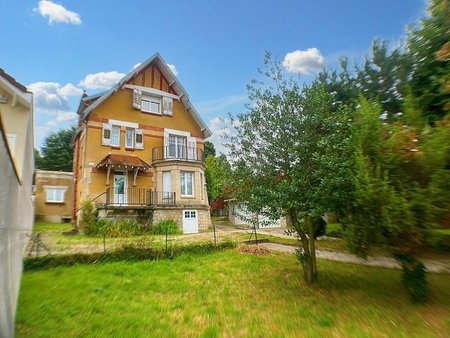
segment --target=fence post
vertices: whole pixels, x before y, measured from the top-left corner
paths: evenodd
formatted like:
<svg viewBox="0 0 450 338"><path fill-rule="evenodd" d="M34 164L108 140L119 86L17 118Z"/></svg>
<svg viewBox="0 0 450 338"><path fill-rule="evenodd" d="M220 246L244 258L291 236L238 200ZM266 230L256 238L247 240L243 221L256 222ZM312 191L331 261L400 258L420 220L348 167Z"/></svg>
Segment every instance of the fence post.
<svg viewBox="0 0 450 338"><path fill-rule="evenodd" d="M105 232L103 232L103 253L105 256L106 252L106 241L105 236L106 238Z"/></svg>
<svg viewBox="0 0 450 338"><path fill-rule="evenodd" d="M216 247L217 246L216 233L216 226L214 222L213 224L214 239L214 243Z"/></svg>

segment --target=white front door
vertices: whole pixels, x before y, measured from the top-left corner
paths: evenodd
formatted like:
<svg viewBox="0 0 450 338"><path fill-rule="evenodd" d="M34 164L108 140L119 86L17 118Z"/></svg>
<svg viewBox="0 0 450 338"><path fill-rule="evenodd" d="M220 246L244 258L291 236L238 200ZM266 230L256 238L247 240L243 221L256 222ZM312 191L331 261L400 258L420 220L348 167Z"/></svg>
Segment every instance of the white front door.
<svg viewBox="0 0 450 338"><path fill-rule="evenodd" d="M123 173L115 173L114 176L114 203L117 204L127 204L127 175Z"/></svg>
<svg viewBox="0 0 450 338"><path fill-rule="evenodd" d="M169 171L164 171L163 174L163 190L162 195L163 203L170 203L171 201L172 194L171 181L171 172Z"/></svg>
<svg viewBox="0 0 450 338"><path fill-rule="evenodd" d="M183 210L183 233L187 234L194 233L198 233L198 214L196 210Z"/></svg>

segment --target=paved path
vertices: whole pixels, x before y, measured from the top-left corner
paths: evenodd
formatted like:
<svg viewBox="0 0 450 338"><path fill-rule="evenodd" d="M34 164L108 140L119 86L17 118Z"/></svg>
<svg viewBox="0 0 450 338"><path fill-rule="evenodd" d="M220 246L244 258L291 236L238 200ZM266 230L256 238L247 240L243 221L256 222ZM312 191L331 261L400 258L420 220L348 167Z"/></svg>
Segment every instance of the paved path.
<svg viewBox="0 0 450 338"><path fill-rule="evenodd" d="M365 259L360 258L348 253L337 252L325 250L316 250L316 254L317 258L343 262L373 266L399 269L401 268L395 259L386 257L369 257ZM446 273L450 273L450 261L444 261L424 260L424 264L429 272ZM295 254L295 247L286 245L271 243L261 243L260 245L272 251L275 251Z"/></svg>

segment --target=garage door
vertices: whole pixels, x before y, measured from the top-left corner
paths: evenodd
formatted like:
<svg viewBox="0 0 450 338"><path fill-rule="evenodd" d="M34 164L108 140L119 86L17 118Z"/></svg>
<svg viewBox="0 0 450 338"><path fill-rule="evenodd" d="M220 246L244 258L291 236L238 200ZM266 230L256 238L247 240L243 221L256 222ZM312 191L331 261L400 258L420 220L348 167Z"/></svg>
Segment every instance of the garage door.
<svg viewBox="0 0 450 338"><path fill-rule="evenodd" d="M276 228L281 227L281 222L280 218L279 218L275 220L269 218L265 216L259 215L258 219L259 223L259 228Z"/></svg>
<svg viewBox="0 0 450 338"><path fill-rule="evenodd" d="M192 233L198 233L198 214L196 210L184 210L183 213L183 233L187 234Z"/></svg>

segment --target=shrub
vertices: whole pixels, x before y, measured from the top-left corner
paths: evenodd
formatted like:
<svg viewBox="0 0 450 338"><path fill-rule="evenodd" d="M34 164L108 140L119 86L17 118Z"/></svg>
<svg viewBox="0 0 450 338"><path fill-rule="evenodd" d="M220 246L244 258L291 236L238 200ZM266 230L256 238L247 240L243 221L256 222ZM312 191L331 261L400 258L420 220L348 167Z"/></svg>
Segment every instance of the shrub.
<svg viewBox="0 0 450 338"><path fill-rule="evenodd" d="M427 233L427 242L429 246L438 251L446 252L450 252L450 234L443 232L439 232L439 230L432 230Z"/></svg>
<svg viewBox="0 0 450 338"><path fill-rule="evenodd" d="M175 220L167 219L163 220L162 220L157 223L153 225L151 232L156 235L165 235L167 230L167 235L172 235L181 234L178 224Z"/></svg>
<svg viewBox="0 0 450 338"><path fill-rule="evenodd" d="M95 224L97 219L96 212L96 211L92 202L90 201L84 201L81 206L81 212L79 225L84 232L88 235L95 233Z"/></svg>
<svg viewBox="0 0 450 338"><path fill-rule="evenodd" d="M426 269L423 263L416 258L412 255L408 254L403 254L401 255L397 255L396 258L401 263L403 271L402 272L402 281L412 301L416 303L425 303L427 298L427 290Z"/></svg>

